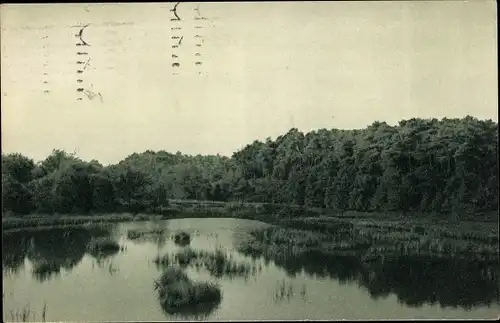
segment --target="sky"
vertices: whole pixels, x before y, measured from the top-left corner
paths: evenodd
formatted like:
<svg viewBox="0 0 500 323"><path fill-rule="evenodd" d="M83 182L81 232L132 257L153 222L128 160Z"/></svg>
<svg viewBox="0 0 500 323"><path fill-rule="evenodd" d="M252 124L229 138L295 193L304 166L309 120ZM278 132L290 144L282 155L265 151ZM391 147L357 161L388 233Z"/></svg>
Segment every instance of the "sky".
<svg viewBox="0 0 500 323"><path fill-rule="evenodd" d="M18 152L40 161L54 149L64 149L86 160L97 159L103 164L114 163L135 152L166 150L173 153L229 155L255 140L273 139L294 127L305 132L323 128L360 129L378 120L394 124L403 119L474 116L478 118L498 120L498 99L496 3L492 1L476 1L306 2L244 2L180 3L176 8L180 21L174 20L173 3L87 4L45 4L1 5L0 15L2 134L2 153ZM87 23L81 38L91 46L77 46L79 29Z"/></svg>

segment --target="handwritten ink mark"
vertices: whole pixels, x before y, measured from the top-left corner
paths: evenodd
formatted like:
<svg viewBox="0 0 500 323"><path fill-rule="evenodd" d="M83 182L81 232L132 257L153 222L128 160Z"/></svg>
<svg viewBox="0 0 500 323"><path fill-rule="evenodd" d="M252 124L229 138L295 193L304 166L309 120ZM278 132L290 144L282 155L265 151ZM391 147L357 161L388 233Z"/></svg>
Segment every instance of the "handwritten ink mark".
<svg viewBox="0 0 500 323"><path fill-rule="evenodd" d="M193 9L197 12L198 16L199 17L195 17L195 20L208 20L208 18L204 17L200 14L200 5L198 4L196 8Z"/></svg>
<svg viewBox="0 0 500 323"><path fill-rule="evenodd" d="M202 62L197 61L196 63L195 61L195 65L202 65Z"/></svg>
<svg viewBox="0 0 500 323"><path fill-rule="evenodd" d="M202 38L204 37L200 35L196 35L193 37L198 38Z"/></svg>
<svg viewBox="0 0 500 323"><path fill-rule="evenodd" d="M201 29L204 27L200 26L195 26L196 29Z"/></svg>
<svg viewBox="0 0 500 323"><path fill-rule="evenodd" d="M79 74L83 73L83 70L77 70L78 75Z"/></svg>
<svg viewBox="0 0 500 323"><path fill-rule="evenodd" d="M81 79L77 79L77 83L81 83L84 81Z"/></svg>
<svg viewBox="0 0 500 323"><path fill-rule="evenodd" d="M200 56L202 55L198 52L194 54L196 55L194 56Z"/></svg>
<svg viewBox="0 0 500 323"><path fill-rule="evenodd" d="M50 93L50 91L46 90L43 92L46 94Z"/></svg>
<svg viewBox="0 0 500 323"><path fill-rule="evenodd" d="M86 52L77 52L77 55L88 55L88 53Z"/></svg>
<svg viewBox="0 0 500 323"><path fill-rule="evenodd" d="M203 45L201 44L196 44L197 47L201 47Z"/></svg>
<svg viewBox="0 0 500 323"><path fill-rule="evenodd" d="M178 58L178 55L174 54L172 54L172 58Z"/></svg>
<svg viewBox="0 0 500 323"><path fill-rule="evenodd" d="M76 64L84 64L87 62L81 61L77 61Z"/></svg>
<svg viewBox="0 0 500 323"><path fill-rule="evenodd" d="M79 33L74 36L78 37L79 37L79 38L82 43L83 44L77 44L77 46L91 46L88 43L83 40L83 37L82 39L84 29L88 27L90 25L88 24L84 26L82 26L84 27L80 29Z"/></svg>
<svg viewBox="0 0 500 323"><path fill-rule="evenodd" d="M78 87L77 92L82 92L85 90L83 88L79 88Z"/></svg>
<svg viewBox="0 0 500 323"><path fill-rule="evenodd" d="M46 81L43 82L44 84L48 84L48 82Z"/></svg>
<svg viewBox="0 0 500 323"><path fill-rule="evenodd" d="M86 62L83 68L83 70L85 70L87 66L88 66L91 59L90 57Z"/></svg>
<svg viewBox="0 0 500 323"><path fill-rule="evenodd" d="M169 20L174 21L179 21L181 20L177 13L177 7L180 3L181 2L177 2L174 6L174 8L169 10L171 11L169 12L173 12L176 18L172 18Z"/></svg>
<svg viewBox="0 0 500 323"><path fill-rule="evenodd" d="M172 67L178 67L181 65L178 63L172 63Z"/></svg>
<svg viewBox="0 0 500 323"><path fill-rule="evenodd" d="M183 28L179 27L171 27L171 30L180 30Z"/></svg>
<svg viewBox="0 0 500 323"><path fill-rule="evenodd" d="M178 45L172 45L172 48L178 48Z"/></svg>
<svg viewBox="0 0 500 323"><path fill-rule="evenodd" d="M77 100L82 100L82 98L77 98Z"/></svg>
<svg viewBox="0 0 500 323"><path fill-rule="evenodd" d="M182 44L183 36L179 39L178 45L181 45Z"/></svg>
<svg viewBox="0 0 500 323"><path fill-rule="evenodd" d="M102 104L103 100L102 96L100 92L96 93L92 91L88 90L85 90L84 92L85 96L86 94L89 100L93 100L96 96L100 96L99 97Z"/></svg>

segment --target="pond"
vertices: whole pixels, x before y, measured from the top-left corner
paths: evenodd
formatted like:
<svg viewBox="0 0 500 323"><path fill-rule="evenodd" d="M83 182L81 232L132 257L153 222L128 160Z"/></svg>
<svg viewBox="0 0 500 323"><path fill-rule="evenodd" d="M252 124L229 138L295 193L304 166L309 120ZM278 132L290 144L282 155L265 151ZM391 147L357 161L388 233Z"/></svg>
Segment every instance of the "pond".
<svg viewBox="0 0 500 323"><path fill-rule="evenodd" d="M281 255L267 256L245 255L237 251L240 244L247 239L249 231L268 226L262 222L237 219L190 219L110 224L102 227L57 228L3 233L3 283L4 321L21 320L22 315L32 321L149 321L197 319L216 320L313 319L388 319L457 318L464 319L497 318L500 313L498 265L465 262L460 260L441 260L411 257L392 258L368 264L353 256L328 256L312 253L297 256ZM201 261L185 263L181 268L193 282L214 282L220 287L222 298L220 302L201 309L184 310L181 314L166 310L161 305L153 284L167 266L158 259L175 262L175 254L187 251L206 260L219 251L225 265L218 266ZM92 239L112 239L118 243L119 249L106 253L91 253L87 246ZM173 236L181 230L187 232L191 238L187 243L175 243Z"/></svg>

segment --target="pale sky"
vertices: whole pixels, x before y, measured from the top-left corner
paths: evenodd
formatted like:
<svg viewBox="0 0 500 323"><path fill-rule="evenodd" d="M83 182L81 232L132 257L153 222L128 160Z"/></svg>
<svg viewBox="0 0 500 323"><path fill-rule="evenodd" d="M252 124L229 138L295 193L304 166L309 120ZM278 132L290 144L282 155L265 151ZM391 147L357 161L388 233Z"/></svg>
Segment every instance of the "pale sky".
<svg viewBox="0 0 500 323"><path fill-rule="evenodd" d="M393 124L412 117L462 117L468 114L484 119L498 120L496 2L478 0L474 1L328 2L266 2L200 3L200 14L209 19L195 20L197 3L180 3L176 10L182 21L173 21L172 3L1 5L1 66L2 148L5 153L20 152L37 160L43 159L55 148L76 152L83 160L98 159L102 164L115 163L132 153L153 150L179 151L189 154L230 154L256 139L275 138L295 126L304 132L322 128L363 128L377 120ZM89 24L82 37L90 46L76 46L79 27L71 26ZM90 90L103 96L89 99L76 89ZM76 62L91 58L85 69ZM178 48L171 48L179 40L170 37L184 37Z"/></svg>

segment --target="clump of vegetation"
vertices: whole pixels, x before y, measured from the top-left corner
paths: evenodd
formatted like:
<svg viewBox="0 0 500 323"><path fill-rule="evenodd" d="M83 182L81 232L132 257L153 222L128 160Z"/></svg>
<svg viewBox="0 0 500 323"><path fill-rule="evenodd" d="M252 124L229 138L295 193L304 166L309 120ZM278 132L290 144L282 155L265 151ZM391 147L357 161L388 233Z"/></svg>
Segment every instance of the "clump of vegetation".
<svg viewBox="0 0 500 323"><path fill-rule="evenodd" d="M191 238L189 234L183 231L175 233L174 237L174 241L176 244L183 245L188 245L190 242Z"/></svg>
<svg viewBox="0 0 500 323"><path fill-rule="evenodd" d="M158 297L163 309L167 312L172 314L185 312L192 308L196 308L202 306L207 306L214 308L220 304L222 297L222 293L218 285L205 282L194 282L178 267L169 267L154 283L155 289L158 293Z"/></svg>
<svg viewBox="0 0 500 323"><path fill-rule="evenodd" d="M118 253L121 249L119 244L115 241L109 238L103 237L95 238L90 241L87 245L87 251L92 255L98 258L109 256Z"/></svg>
<svg viewBox="0 0 500 323"><path fill-rule="evenodd" d="M142 230L129 230L127 233L127 238L130 240L135 240L150 236L154 236L163 234L165 230L161 229L144 229Z"/></svg>
<svg viewBox="0 0 500 323"><path fill-rule="evenodd" d="M238 262L230 258L226 253L219 249L213 252L201 251L196 251L189 248L185 248L174 254L164 254L166 255L156 257L153 261L157 266L165 268L173 265L177 265L181 267L192 266L206 269L212 276L216 277L229 276L247 276L251 273L256 271L256 268L250 264L245 262Z"/></svg>

